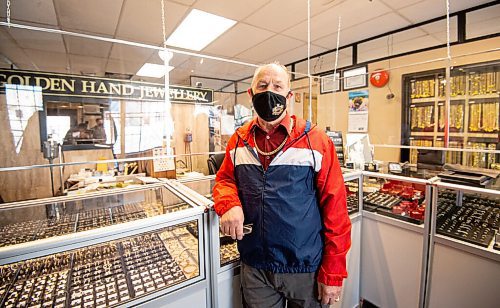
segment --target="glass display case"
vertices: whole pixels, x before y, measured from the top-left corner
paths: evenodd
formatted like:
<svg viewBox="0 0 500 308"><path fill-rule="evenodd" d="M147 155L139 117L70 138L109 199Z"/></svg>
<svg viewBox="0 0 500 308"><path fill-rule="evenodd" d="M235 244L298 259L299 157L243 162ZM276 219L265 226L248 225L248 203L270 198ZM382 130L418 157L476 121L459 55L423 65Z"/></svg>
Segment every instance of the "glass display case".
<svg viewBox="0 0 500 308"><path fill-rule="evenodd" d="M360 182L362 179L362 173L359 171L354 171L346 169L342 169L344 180L346 192L347 204L347 209L350 216L360 212L360 200L361 199Z"/></svg>
<svg viewBox="0 0 500 308"><path fill-rule="evenodd" d="M138 188L117 190L70 197L61 197L6 204L0 209L1 236L0 259L0 307L102 307L138 304L199 282L208 287L205 270L205 257L207 248L205 236L206 221L205 208L188 199L184 198L163 183Z"/></svg>
<svg viewBox="0 0 500 308"><path fill-rule="evenodd" d="M454 306L471 307L480 302L482 307L496 307L498 303L498 293L496 289L500 275L500 253L497 249L498 245L500 221L500 186L494 185L488 189L459 185L440 181L435 183L432 206L432 227L430 234L431 243L428 264L426 300L430 307ZM466 292L455 292L462 289L465 280L467 285Z"/></svg>
<svg viewBox="0 0 500 308"><path fill-rule="evenodd" d="M219 241L219 267L222 268L231 264L236 264L239 260L239 253L237 247L237 241L232 239L230 236L224 234L217 229ZM212 196L212 192L215 181L215 176L206 176L206 177L195 179L186 179L178 181L183 185L199 194L204 197L210 200L213 200ZM187 197L192 194L187 193ZM178 185L174 187L179 188ZM180 189L182 190L182 186Z"/></svg>
<svg viewBox="0 0 500 308"><path fill-rule="evenodd" d="M189 178L172 181L167 183L187 197L202 203L206 204L207 208L212 208L209 212L209 227L208 232L210 239L210 268L212 280L211 288L212 302L212 307L242 307L240 272L239 253L237 247L237 241L226 235L221 233L220 229L219 218L213 209L212 192L215 181L215 176L211 175L198 178L189 179Z"/></svg>
<svg viewBox="0 0 500 308"><path fill-rule="evenodd" d="M500 193L493 195L485 193L464 192L460 190L447 189L443 187L438 189L437 205L436 230L437 234L481 247L488 248L493 248L495 241L495 235L499 233L500 223Z"/></svg>
<svg viewBox="0 0 500 308"><path fill-rule="evenodd" d="M363 209L367 211L394 218L403 221L419 225L424 223L427 202L425 201L427 180L407 178L399 176L367 172L363 172L364 177L363 186Z"/></svg>
<svg viewBox="0 0 500 308"><path fill-rule="evenodd" d="M500 66L499 61L485 63L473 64L460 67L453 67L450 73L450 101L448 122L450 137L449 147L488 150L498 150L498 140L500 116L500 81ZM444 69L432 71L408 74L403 76L404 85L402 119L403 144L412 146L437 147L444 147L445 127L446 122L445 113L445 103L446 99ZM473 167L492 168L500 159L498 154L473 152L462 155L459 151L454 154L447 154L446 163L455 163ZM407 158L411 164L417 163L417 149L411 149ZM407 150L402 150L403 162L406 158Z"/></svg>
<svg viewBox="0 0 500 308"><path fill-rule="evenodd" d="M5 204L0 210L0 231L2 235L0 242L0 247L8 246L68 234L76 233L147 218L195 207L194 203L188 203L162 185L153 185L151 186L111 191L68 197L62 197L43 199L27 202L20 202Z"/></svg>

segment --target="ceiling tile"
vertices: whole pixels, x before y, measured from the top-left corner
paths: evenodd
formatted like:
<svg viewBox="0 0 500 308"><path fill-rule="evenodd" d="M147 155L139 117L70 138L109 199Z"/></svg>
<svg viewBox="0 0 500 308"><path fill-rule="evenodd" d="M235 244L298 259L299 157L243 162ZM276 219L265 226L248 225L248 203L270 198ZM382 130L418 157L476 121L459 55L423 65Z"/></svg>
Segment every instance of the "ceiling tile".
<svg viewBox="0 0 500 308"><path fill-rule="evenodd" d="M401 28L409 25L409 22L395 13L389 13L351 27L341 30L340 39L340 47L368 38L390 31L394 29ZM337 35L333 34L317 40L313 41L314 44L331 50L336 48Z"/></svg>
<svg viewBox="0 0 500 308"><path fill-rule="evenodd" d="M6 29L10 34L13 37L20 47L28 49L32 49L50 51L65 53L65 48L64 43L61 35L52 33L42 32L36 32L29 30L15 28Z"/></svg>
<svg viewBox="0 0 500 308"><path fill-rule="evenodd" d="M410 19L414 23L416 23L432 19L433 18L445 15L446 13L446 1L425 0L399 10L399 13L406 18Z"/></svg>
<svg viewBox="0 0 500 308"><path fill-rule="evenodd" d="M165 2L171 2L187 6L190 6L198 0L168 0Z"/></svg>
<svg viewBox="0 0 500 308"><path fill-rule="evenodd" d="M106 72L118 73L123 74L136 74L140 68L141 68L144 63L145 62L129 61L119 60L113 59L109 59L107 64L106 67Z"/></svg>
<svg viewBox="0 0 500 308"><path fill-rule="evenodd" d="M278 61L284 65L306 58L307 58L307 46L308 45L304 44L294 49L287 51L284 53L274 57L266 59L267 63L275 61ZM326 49L318 46L312 45L311 48L311 56L324 52Z"/></svg>
<svg viewBox="0 0 500 308"><path fill-rule="evenodd" d="M21 66L25 68L29 66L29 69L35 69L31 60L24 50L18 46L14 40L7 34L6 29L2 27L0 30L0 55L2 62L10 62L16 66L20 68Z"/></svg>
<svg viewBox="0 0 500 308"><path fill-rule="evenodd" d="M446 16L446 1L425 0L410 6L406 7L398 11L400 14L409 19L414 23L416 23L429 20L436 17ZM486 3L491 1L471 0L456 0L454 1L450 1L450 13L451 13L469 8L485 3Z"/></svg>
<svg viewBox="0 0 500 308"><path fill-rule="evenodd" d="M332 52L323 55L319 57L311 58L311 73L316 75L326 71L335 70L336 53ZM339 53L337 63L337 68L340 68L352 65L352 48L342 49ZM305 64L300 65L296 64L295 69L296 72L307 73L307 65ZM306 61L301 63L307 63Z"/></svg>
<svg viewBox="0 0 500 308"><path fill-rule="evenodd" d="M64 35L64 39L69 53L76 55L86 55L99 57L103 57L107 58L112 47L112 43L96 40L66 35Z"/></svg>
<svg viewBox="0 0 500 308"><path fill-rule="evenodd" d="M140 62L144 63L156 50L139 47L131 46L123 44L114 43L111 49L110 58L118 60Z"/></svg>
<svg viewBox="0 0 500 308"><path fill-rule="evenodd" d="M156 1L127 0L125 3L122 15L116 36L123 39L152 44L160 46L163 41L163 36L161 10L161 1ZM189 7L171 2L165 2L165 16L167 37L171 33L184 17Z"/></svg>
<svg viewBox="0 0 500 308"><path fill-rule="evenodd" d="M200 10L228 18L238 21L242 20L253 12L261 7L270 0L255 0L251 1L245 0L218 1L208 0L198 0L193 7Z"/></svg>
<svg viewBox="0 0 500 308"><path fill-rule="evenodd" d="M58 24L54 7L52 0L11 0L11 22L20 21L54 26ZM0 17L6 18L6 0L0 0Z"/></svg>
<svg viewBox="0 0 500 308"><path fill-rule="evenodd" d="M307 20L307 1L292 0L292 1L277 0L269 2L269 3L255 12L244 20L245 22L276 32L280 32L302 21Z"/></svg>
<svg viewBox="0 0 500 308"><path fill-rule="evenodd" d="M244 52L237 55L238 58L245 62L258 63L277 56L291 49L296 48L304 43L301 41L281 35L276 35L257 45L249 49Z"/></svg>
<svg viewBox="0 0 500 308"><path fill-rule="evenodd" d="M399 9L412 5L416 4L416 3L424 1L425 0L407 0L403 1L399 0L379 0L384 3L392 9L398 10Z"/></svg>
<svg viewBox="0 0 500 308"><path fill-rule="evenodd" d="M69 55L70 69L72 74L80 74L89 75L94 74L98 76L103 76L105 71L107 60L104 58L76 55Z"/></svg>
<svg viewBox="0 0 500 308"><path fill-rule="evenodd" d="M258 44L275 34L272 32L243 23L238 23L203 50L205 52L226 57L232 57Z"/></svg>
<svg viewBox="0 0 500 308"><path fill-rule="evenodd" d="M46 51L29 49L25 49L26 54L27 54L37 67L39 67L41 71L52 72L67 72L68 64L68 59L66 53L58 53L51 51Z"/></svg>
<svg viewBox="0 0 500 308"><path fill-rule="evenodd" d="M62 29L75 31L78 32L87 32L106 35L113 36L118 22L119 16L123 2L123 0L108 0L104 1L98 0L87 0L83 1L79 0L55 0L57 10Z"/></svg>
<svg viewBox="0 0 500 308"><path fill-rule="evenodd" d="M346 1L314 16L313 20L311 22L311 39L312 41L336 32L338 31L338 20L340 15L341 21L341 34L344 28L345 29L365 22L384 14L390 12L390 8L380 2ZM300 39L307 42L307 21L304 21L283 32L283 34Z"/></svg>
<svg viewBox="0 0 500 308"><path fill-rule="evenodd" d="M176 53L174 53L173 57L172 58L169 63L169 65L174 66L174 67L179 65L181 64L190 58L192 57L184 54Z"/></svg>

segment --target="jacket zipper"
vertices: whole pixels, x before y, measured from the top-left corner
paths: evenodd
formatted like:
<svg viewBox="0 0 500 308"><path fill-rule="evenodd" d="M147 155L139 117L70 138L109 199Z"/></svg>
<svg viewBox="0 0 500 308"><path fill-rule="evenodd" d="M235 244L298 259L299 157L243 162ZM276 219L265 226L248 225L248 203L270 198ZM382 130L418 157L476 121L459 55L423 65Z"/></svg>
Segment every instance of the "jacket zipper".
<svg viewBox="0 0 500 308"><path fill-rule="evenodd" d="M264 232L264 205L265 207L264 198L264 193L266 181L266 169L265 171L262 165L261 166L263 173L262 175L263 179L263 184L261 194L261 205L262 203L261 210L261 220L260 224L261 230L261 241L263 244L264 256L266 256L267 246L265 241Z"/></svg>

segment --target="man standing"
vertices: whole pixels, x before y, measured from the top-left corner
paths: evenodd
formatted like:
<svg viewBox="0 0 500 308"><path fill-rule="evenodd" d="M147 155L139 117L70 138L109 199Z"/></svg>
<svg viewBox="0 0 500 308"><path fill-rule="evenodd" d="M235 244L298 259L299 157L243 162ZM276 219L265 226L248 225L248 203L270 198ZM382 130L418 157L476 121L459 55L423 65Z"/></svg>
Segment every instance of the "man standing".
<svg viewBox="0 0 500 308"><path fill-rule="evenodd" d="M104 126L103 119L101 118L97 118L96 120L96 124L92 129L93 139L94 139L96 143L102 144L106 143L106 134Z"/></svg>
<svg viewBox="0 0 500 308"><path fill-rule="evenodd" d="M323 304L331 304L339 300L343 279L347 277L346 264L346 255L350 247L350 232L351 226L347 211L344 183L333 143L322 130L308 122L287 114L286 108L292 96L289 74L284 66L274 63L257 67L249 91L257 117L237 130L229 141L223 163L217 175L213 193L216 213L222 218L220 222L222 231L238 241L238 247L241 258L242 288L245 301L249 307L285 307L285 302L290 307L319 307ZM243 237L243 224L253 224L253 231Z"/></svg>

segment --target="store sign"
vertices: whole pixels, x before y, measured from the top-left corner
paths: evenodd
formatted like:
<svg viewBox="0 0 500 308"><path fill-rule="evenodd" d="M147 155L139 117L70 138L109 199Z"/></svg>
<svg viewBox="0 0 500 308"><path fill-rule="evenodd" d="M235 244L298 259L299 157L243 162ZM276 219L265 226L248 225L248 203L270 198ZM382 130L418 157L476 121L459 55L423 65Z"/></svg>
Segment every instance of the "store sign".
<svg viewBox="0 0 500 308"><path fill-rule="evenodd" d="M48 97L53 100L76 101L83 99L87 101L95 99L115 99L149 101L164 101L165 97L165 88L163 84L159 84L103 78L51 73L44 73L16 70L0 69L0 93L5 94L5 84L11 84L37 86L41 87L43 96ZM209 89L185 87L179 86L169 86L169 98L172 103L192 103L209 105L213 105L213 90Z"/></svg>

